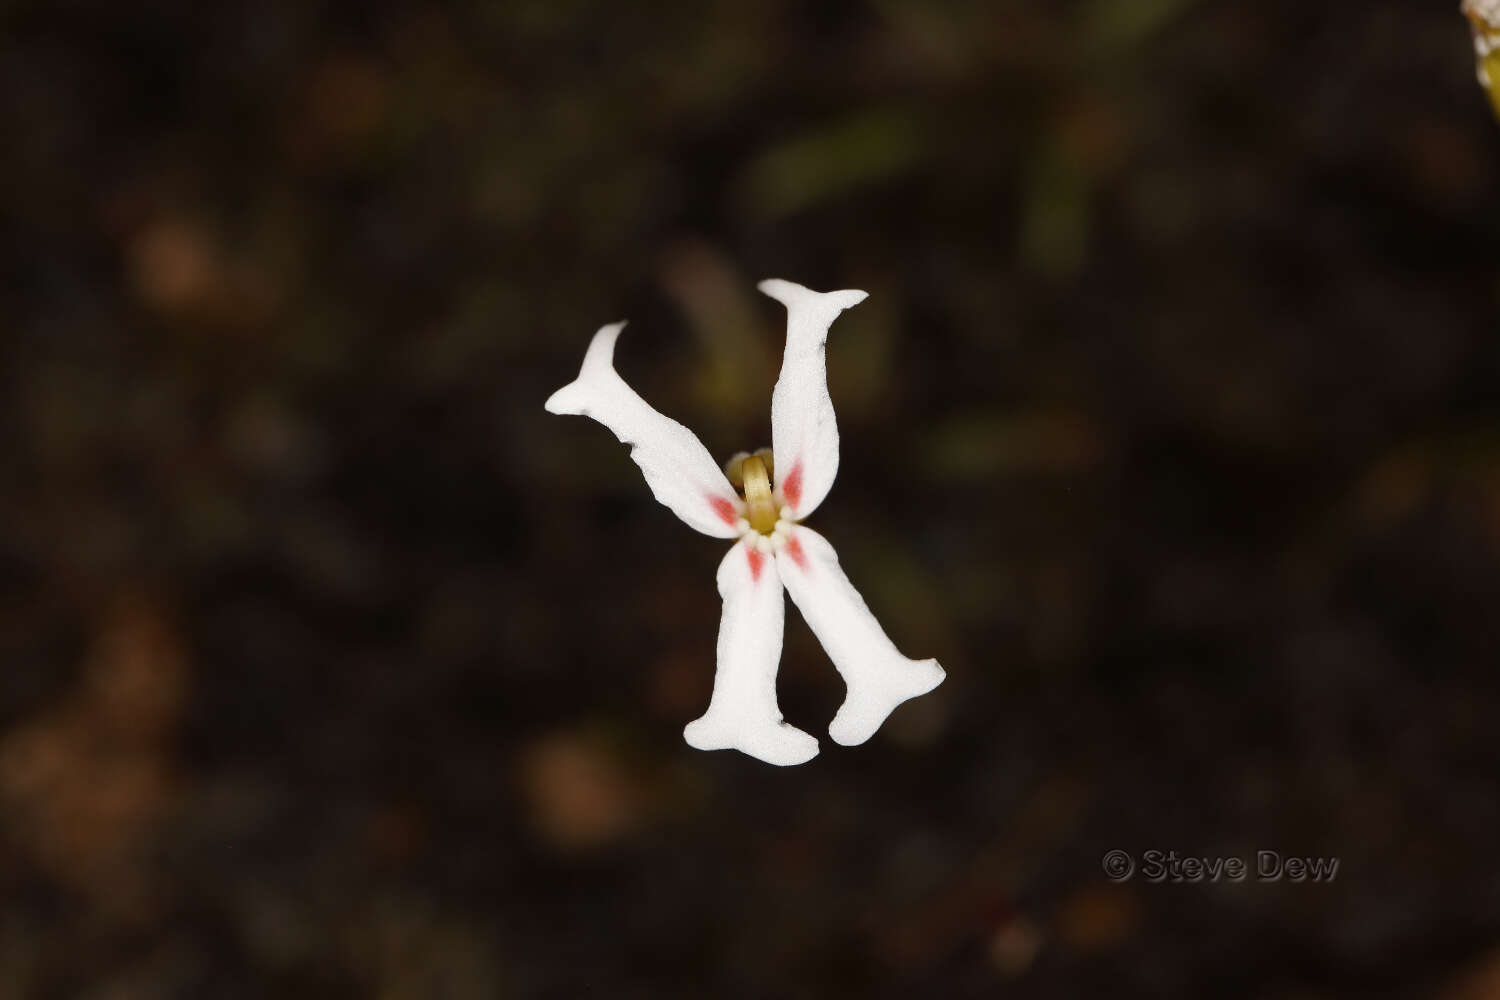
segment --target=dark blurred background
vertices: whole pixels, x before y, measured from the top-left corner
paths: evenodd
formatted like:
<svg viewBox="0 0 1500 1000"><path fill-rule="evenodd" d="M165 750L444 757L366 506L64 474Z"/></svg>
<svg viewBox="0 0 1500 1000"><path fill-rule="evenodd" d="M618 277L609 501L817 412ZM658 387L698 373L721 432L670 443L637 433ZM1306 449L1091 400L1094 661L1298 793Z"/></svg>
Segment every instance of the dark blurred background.
<svg viewBox="0 0 1500 1000"><path fill-rule="evenodd" d="M1468 27L1451 2L1086 0L673 3L62 3L0 7L0 441L0 997L64 998L1076 997L1500 997L1500 268L1500 132L1475 81ZM843 686L801 618L790 612L779 692L788 720L823 739L823 755L799 769L688 749L680 730L706 706L714 667L721 543L694 534L653 501L622 446L596 424L543 412L600 323L629 317L618 367L651 403L697 430L717 457L765 444L784 313L753 285L765 276L871 293L834 326L827 358L844 441L840 480L814 520L903 651L942 659L950 679L855 750L825 737ZM1113 884L1100 869L1108 849L1250 858L1260 849L1341 859L1333 884Z"/></svg>

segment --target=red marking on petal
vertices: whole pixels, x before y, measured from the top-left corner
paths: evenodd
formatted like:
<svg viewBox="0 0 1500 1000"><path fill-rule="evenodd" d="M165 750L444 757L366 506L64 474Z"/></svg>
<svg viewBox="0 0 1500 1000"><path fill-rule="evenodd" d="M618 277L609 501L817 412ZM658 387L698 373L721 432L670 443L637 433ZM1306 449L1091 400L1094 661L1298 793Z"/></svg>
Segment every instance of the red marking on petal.
<svg viewBox="0 0 1500 1000"><path fill-rule="evenodd" d="M754 547L750 547L746 549L753 582L758 580L763 569L764 555Z"/></svg>
<svg viewBox="0 0 1500 1000"><path fill-rule="evenodd" d="M786 551L789 556L798 567L805 571L808 569L808 562L806 554L802 548L799 539L793 534L788 540L785 546Z"/></svg>
<svg viewBox="0 0 1500 1000"><path fill-rule="evenodd" d="M736 523L738 516L734 506L731 502L721 497L709 495L707 499L715 514L728 525L732 526Z"/></svg>
<svg viewBox="0 0 1500 1000"><path fill-rule="evenodd" d="M787 504L795 510L800 504L802 485L802 478L803 472L800 458L793 466L782 484L782 492Z"/></svg>

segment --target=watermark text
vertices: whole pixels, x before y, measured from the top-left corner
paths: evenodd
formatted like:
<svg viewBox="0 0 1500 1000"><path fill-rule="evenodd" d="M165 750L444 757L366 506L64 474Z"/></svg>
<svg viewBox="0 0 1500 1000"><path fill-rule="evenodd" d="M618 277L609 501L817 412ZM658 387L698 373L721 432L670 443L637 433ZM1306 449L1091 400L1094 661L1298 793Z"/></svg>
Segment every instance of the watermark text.
<svg viewBox="0 0 1500 1000"><path fill-rule="evenodd" d="M1147 882L1158 883L1278 882L1313 883L1333 882L1337 876L1340 858L1286 854L1275 850L1259 850L1250 858L1232 855L1208 856L1181 854L1174 850L1149 849L1136 855L1115 848L1105 853L1101 861L1104 873L1111 881L1122 882L1138 877Z"/></svg>

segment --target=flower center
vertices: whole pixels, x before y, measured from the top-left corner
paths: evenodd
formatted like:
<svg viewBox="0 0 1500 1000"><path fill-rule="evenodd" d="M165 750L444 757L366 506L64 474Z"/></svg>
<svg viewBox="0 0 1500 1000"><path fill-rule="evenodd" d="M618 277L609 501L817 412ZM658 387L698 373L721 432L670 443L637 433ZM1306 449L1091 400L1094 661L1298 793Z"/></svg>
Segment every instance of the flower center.
<svg viewBox="0 0 1500 1000"><path fill-rule="evenodd" d="M768 470L760 455L752 455L744 459L742 473L748 520L752 529L764 535L772 535L779 519L779 511L773 497Z"/></svg>
<svg viewBox="0 0 1500 1000"><path fill-rule="evenodd" d="M745 501L744 517L740 522L743 526L741 538L760 552L768 554L779 550L791 535L794 522L790 508L779 504L771 479L774 472L773 456L770 448L761 448L753 454L742 452L735 454L724 465L725 474L732 486L741 493Z"/></svg>

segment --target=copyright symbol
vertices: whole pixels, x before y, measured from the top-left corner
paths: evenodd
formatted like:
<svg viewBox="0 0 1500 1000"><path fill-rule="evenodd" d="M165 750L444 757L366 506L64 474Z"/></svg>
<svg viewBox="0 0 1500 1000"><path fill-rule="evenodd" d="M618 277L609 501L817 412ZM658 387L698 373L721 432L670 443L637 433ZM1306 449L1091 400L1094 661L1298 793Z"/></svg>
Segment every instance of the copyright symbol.
<svg viewBox="0 0 1500 1000"><path fill-rule="evenodd" d="M1122 882L1130 878L1135 869L1135 864L1130 854L1122 850L1115 849L1107 852L1102 859L1102 868L1107 878L1116 882Z"/></svg>

